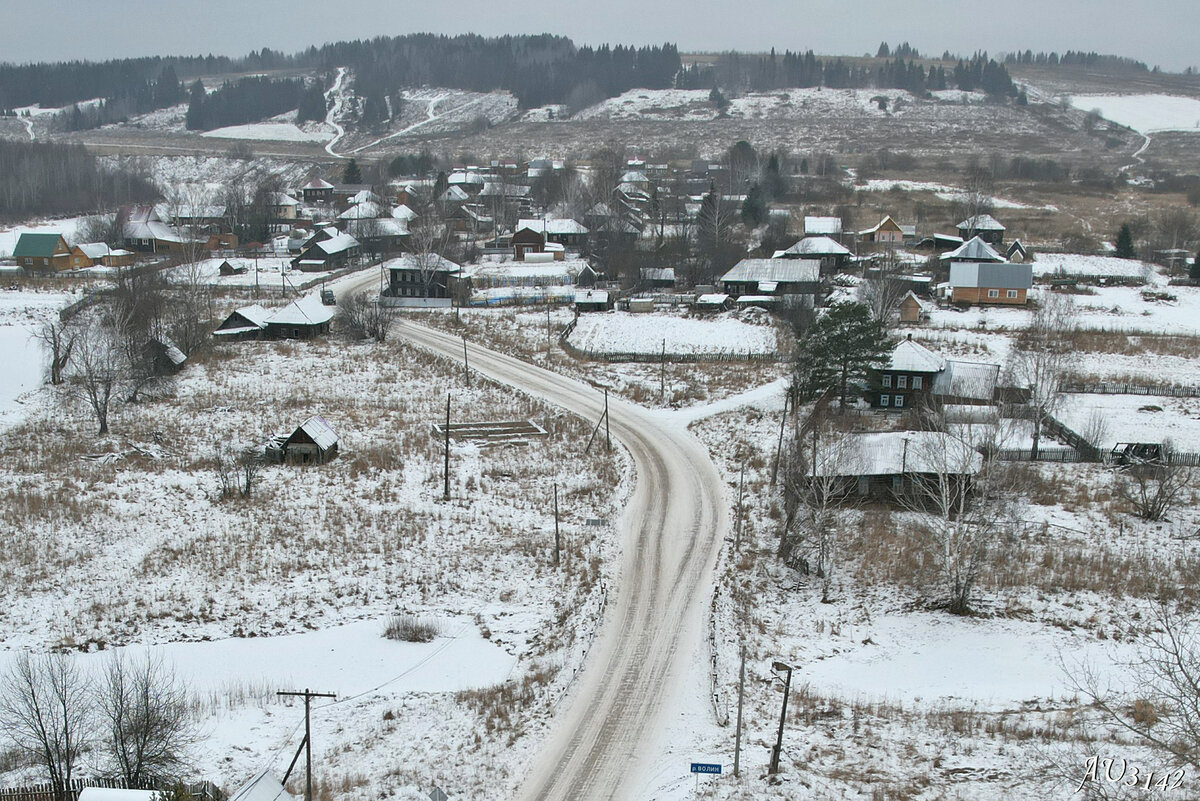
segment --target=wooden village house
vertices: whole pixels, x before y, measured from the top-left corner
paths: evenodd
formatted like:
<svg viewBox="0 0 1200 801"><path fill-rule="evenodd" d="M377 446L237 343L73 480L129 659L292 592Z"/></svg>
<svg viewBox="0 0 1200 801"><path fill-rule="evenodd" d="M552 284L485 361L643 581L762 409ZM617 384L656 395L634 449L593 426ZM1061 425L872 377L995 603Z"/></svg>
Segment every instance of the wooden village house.
<svg viewBox="0 0 1200 801"><path fill-rule="evenodd" d="M266 454L268 460L277 463L300 464L323 464L335 458L338 454L338 436L326 420L319 415L313 415L289 434L282 434L273 438L267 445Z"/></svg>
<svg viewBox="0 0 1200 801"><path fill-rule="evenodd" d="M30 272L54 273L72 268L71 249L60 233L22 233L19 238L13 252L13 256L19 266Z"/></svg>

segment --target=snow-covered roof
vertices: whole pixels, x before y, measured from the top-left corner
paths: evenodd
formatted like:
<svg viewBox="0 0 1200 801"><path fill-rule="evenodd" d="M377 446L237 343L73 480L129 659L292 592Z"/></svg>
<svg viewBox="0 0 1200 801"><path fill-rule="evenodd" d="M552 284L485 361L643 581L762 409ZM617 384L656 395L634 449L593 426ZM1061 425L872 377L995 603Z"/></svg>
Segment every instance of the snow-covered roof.
<svg viewBox="0 0 1200 801"><path fill-rule="evenodd" d="M435 253L428 254L428 262L422 262L423 254L405 253L400 256L386 261L382 266L387 269L419 270L423 267L431 268L437 271L447 271L454 272L460 269L459 265Z"/></svg>
<svg viewBox="0 0 1200 801"><path fill-rule="evenodd" d="M700 305L723 305L729 300L730 296L725 293L708 293L697 296L696 303Z"/></svg>
<svg viewBox="0 0 1200 801"><path fill-rule="evenodd" d="M587 228L573 219L519 219L513 231L519 231L523 229L528 229L538 233L549 235L584 235L590 232Z"/></svg>
<svg viewBox="0 0 1200 801"><path fill-rule="evenodd" d="M792 246L783 251L785 257L790 255L813 256L849 256L851 251L827 236L810 236L799 241Z"/></svg>
<svg viewBox="0 0 1200 801"><path fill-rule="evenodd" d="M391 215L393 218L407 221L413 219L418 215L410 208L407 205L401 204L392 209Z"/></svg>
<svg viewBox="0 0 1200 801"><path fill-rule="evenodd" d="M106 243L84 243L77 246L89 259L96 260L101 259L106 256L110 255L112 251Z"/></svg>
<svg viewBox="0 0 1200 801"><path fill-rule="evenodd" d="M949 261L990 262L1002 262L1006 260L994 249L977 236L966 242L958 248L943 255L941 259Z"/></svg>
<svg viewBox="0 0 1200 801"><path fill-rule="evenodd" d="M350 204L373 203L378 204L382 200L376 193L369 189L362 189L352 196L349 200Z"/></svg>
<svg viewBox="0 0 1200 801"><path fill-rule="evenodd" d="M356 247L360 244L357 239L346 233L338 233L323 241L318 242L314 245L329 255L334 255Z"/></svg>
<svg viewBox="0 0 1200 801"><path fill-rule="evenodd" d="M999 377L1000 365L992 364L947 360L945 369L934 377L931 391L935 395L970 399L985 402L993 401L995 388Z"/></svg>
<svg viewBox="0 0 1200 801"><path fill-rule="evenodd" d="M722 282L753 282L814 283L820 280L820 261L808 259L744 259L720 278Z"/></svg>
<svg viewBox="0 0 1200 801"><path fill-rule="evenodd" d="M438 200L450 203L467 201L470 196L459 186L453 185L448 187Z"/></svg>
<svg viewBox="0 0 1200 801"><path fill-rule="evenodd" d="M574 301L576 304L581 303L607 303L609 298L609 294L607 290L584 289L575 290Z"/></svg>
<svg viewBox="0 0 1200 801"><path fill-rule="evenodd" d="M274 192L269 195L269 200L272 205L277 206L298 206L300 202L295 198L290 195L283 192Z"/></svg>
<svg viewBox="0 0 1200 801"><path fill-rule="evenodd" d="M877 233L882 228L889 223L902 231L904 229L889 216L885 216L879 223L871 228L860 231L858 235L863 236Z"/></svg>
<svg viewBox="0 0 1200 801"><path fill-rule="evenodd" d="M292 435L302 431L319 447L323 450L327 450L338 442L337 435L325 419L319 415L313 415L300 425Z"/></svg>
<svg viewBox="0 0 1200 801"><path fill-rule="evenodd" d="M934 308L932 304L916 295L911 289L901 298L901 303L907 300L911 300L916 302L921 310L927 312L931 312Z"/></svg>
<svg viewBox="0 0 1200 801"><path fill-rule="evenodd" d="M978 231L1003 231L1007 228L989 214L981 214L966 219L958 224L956 228Z"/></svg>
<svg viewBox="0 0 1200 801"><path fill-rule="evenodd" d="M380 204L372 200L364 200L354 204L338 215L338 219L347 220L355 220L381 218L384 214Z"/></svg>
<svg viewBox="0 0 1200 801"><path fill-rule="evenodd" d="M79 801L154 801L162 796L158 791L91 787L84 787L79 795Z"/></svg>
<svg viewBox="0 0 1200 801"><path fill-rule="evenodd" d="M485 182L479 196L487 197L492 196L515 197L519 198L528 196L531 191L531 187L523 185L494 182Z"/></svg>
<svg viewBox="0 0 1200 801"><path fill-rule="evenodd" d="M224 216L226 212L226 206L219 204L189 204L169 205L165 203L160 203L155 208L155 213L160 220L205 219L218 219Z"/></svg>
<svg viewBox="0 0 1200 801"><path fill-rule="evenodd" d="M648 183L649 179L645 173L639 170L632 170L624 173L621 178L620 183Z"/></svg>
<svg viewBox="0 0 1200 801"><path fill-rule="evenodd" d="M885 476L907 474L942 474L973 475L982 468L982 456L966 442L949 434L931 431L897 431L891 432L852 434L842 436L833 447L825 447L817 458L816 475L827 477Z"/></svg>
<svg viewBox="0 0 1200 801"><path fill-rule="evenodd" d="M481 185L485 183L483 176L476 172L457 171L449 174L447 179L449 185L464 184L472 184Z"/></svg>
<svg viewBox="0 0 1200 801"><path fill-rule="evenodd" d="M937 373L945 369L946 363L945 359L927 348L910 339L902 340L894 349L886 369L890 371L928 373Z"/></svg>
<svg viewBox="0 0 1200 801"><path fill-rule="evenodd" d="M266 321L267 324L284 325L318 325L331 321L336 311L335 307L323 305L318 294L312 294L294 301L270 314Z"/></svg>
<svg viewBox="0 0 1200 801"><path fill-rule="evenodd" d="M334 185L320 178L315 178L302 187L303 190L332 190Z"/></svg>
<svg viewBox="0 0 1200 801"><path fill-rule="evenodd" d="M408 220L380 217L349 221L349 229L356 237L369 238L392 236L400 237L409 235Z"/></svg>
<svg viewBox="0 0 1200 801"><path fill-rule="evenodd" d="M674 282L676 279L675 269L671 267L665 268L641 268L640 273L642 280L653 281L667 281Z"/></svg>
<svg viewBox="0 0 1200 801"><path fill-rule="evenodd" d="M949 280L951 287L999 289L1029 289L1032 285L1032 264L955 262L951 266Z"/></svg>
<svg viewBox="0 0 1200 801"><path fill-rule="evenodd" d="M804 219L804 232L806 236L823 235L840 235L843 231L843 224L840 217L822 216L806 216Z"/></svg>
<svg viewBox="0 0 1200 801"><path fill-rule="evenodd" d="M279 781L269 769L265 769L253 777L229 797L229 801L297 801L296 797L287 792Z"/></svg>

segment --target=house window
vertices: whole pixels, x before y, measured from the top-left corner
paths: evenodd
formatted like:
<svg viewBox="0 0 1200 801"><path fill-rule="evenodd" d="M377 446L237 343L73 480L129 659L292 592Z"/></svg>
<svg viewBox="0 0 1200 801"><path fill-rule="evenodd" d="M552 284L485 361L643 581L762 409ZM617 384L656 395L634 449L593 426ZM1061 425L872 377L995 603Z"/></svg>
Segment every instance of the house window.
<svg viewBox="0 0 1200 801"><path fill-rule="evenodd" d="M904 395L896 395L894 401L894 408L902 408L904 405Z"/></svg>
<svg viewBox="0 0 1200 801"><path fill-rule="evenodd" d="M920 376L914 376L912 379L912 389L918 390L922 389L923 382L923 378Z"/></svg>
<svg viewBox="0 0 1200 801"><path fill-rule="evenodd" d="M988 298L999 298L999 290L995 289L988 289Z"/></svg>
<svg viewBox="0 0 1200 801"><path fill-rule="evenodd" d="M890 395L884 394L880 396L879 403L881 407L885 407L889 406L890 400Z"/></svg>
<svg viewBox="0 0 1200 801"><path fill-rule="evenodd" d="M882 387L886 388L890 388L892 385L892 379L891 375L884 374L881 379L881 383Z"/></svg>
<svg viewBox="0 0 1200 801"><path fill-rule="evenodd" d="M1007 292L1007 299L1018 299L1018 290L1013 289L1009 289Z"/></svg>
<svg viewBox="0 0 1200 801"><path fill-rule="evenodd" d="M897 388L903 389L907 388L907 376L897 376Z"/></svg>

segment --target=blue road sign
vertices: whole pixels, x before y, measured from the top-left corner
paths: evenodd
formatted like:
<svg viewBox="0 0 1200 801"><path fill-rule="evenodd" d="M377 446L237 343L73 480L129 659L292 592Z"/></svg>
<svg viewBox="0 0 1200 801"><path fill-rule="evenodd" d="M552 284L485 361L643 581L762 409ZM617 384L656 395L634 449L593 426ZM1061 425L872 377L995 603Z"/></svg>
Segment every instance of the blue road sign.
<svg viewBox="0 0 1200 801"><path fill-rule="evenodd" d="M709 763L691 763L691 772L695 774L713 774L718 775L722 773L722 765Z"/></svg>

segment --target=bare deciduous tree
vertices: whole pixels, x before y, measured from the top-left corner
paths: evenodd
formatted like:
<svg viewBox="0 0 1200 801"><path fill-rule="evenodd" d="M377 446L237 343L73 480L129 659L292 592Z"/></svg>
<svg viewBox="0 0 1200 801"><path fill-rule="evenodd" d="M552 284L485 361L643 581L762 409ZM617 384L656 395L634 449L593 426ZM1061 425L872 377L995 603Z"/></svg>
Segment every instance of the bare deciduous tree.
<svg viewBox="0 0 1200 801"><path fill-rule="evenodd" d="M109 432L109 413L114 397L119 398L128 381L127 361L119 340L112 328L94 320L88 320L77 335L71 369L66 377L73 396L84 403L91 411L98 426L98 435L103 436Z"/></svg>
<svg viewBox="0 0 1200 801"><path fill-rule="evenodd" d="M50 358L50 384L57 386L63 383L63 373L68 363L75 344L77 329L68 323L56 321L49 321L34 334L47 348Z"/></svg>
<svg viewBox="0 0 1200 801"><path fill-rule="evenodd" d="M214 446L213 467L217 482L217 498L223 500L238 496L245 498L250 498L257 483L258 475L261 468L261 453L254 449L246 449L237 454L228 446L218 443Z"/></svg>
<svg viewBox="0 0 1200 801"><path fill-rule="evenodd" d="M1169 450L1164 463L1138 464L1127 467L1117 481L1117 487L1120 497L1128 504L1135 515L1143 520L1155 522L1164 520L1172 508L1185 498L1193 486L1194 469L1171 462Z"/></svg>
<svg viewBox="0 0 1200 801"><path fill-rule="evenodd" d="M58 801L65 801L70 797L68 791L79 761L93 734L94 722L88 678L71 657L61 654L33 655L25 651L14 659L7 673L0 681L0 724L15 746L43 769Z"/></svg>
<svg viewBox="0 0 1200 801"><path fill-rule="evenodd" d="M345 295L339 302L339 310L342 321L353 335L359 338L370 338L380 343L385 342L394 321L394 314L392 309L380 303L378 299L365 293Z"/></svg>
<svg viewBox="0 0 1200 801"><path fill-rule="evenodd" d="M891 321L892 315L908 291L908 286L888 271L882 271L863 281L859 288L859 299L870 308L873 318L882 323L887 324Z"/></svg>
<svg viewBox="0 0 1200 801"><path fill-rule="evenodd" d="M159 658L148 654L140 661L117 654L108 661L98 691L98 705L104 728L103 746L119 774L132 787L143 787L151 780L162 782L175 779L184 765L188 748L197 740L189 715L189 697L185 687L170 667Z"/></svg>
<svg viewBox="0 0 1200 801"><path fill-rule="evenodd" d="M1137 658L1127 667L1128 681L1115 687L1093 666L1087 663L1067 664L1064 668L1074 689L1100 710L1110 722L1133 734L1148 745L1169 755L1177 765L1200 769L1200 635L1195 622L1164 602L1156 607L1151 619L1153 630Z"/></svg>
<svg viewBox="0 0 1200 801"><path fill-rule="evenodd" d="M1027 390L1033 428L1032 456L1036 460L1039 449L1042 428L1061 406L1063 395L1063 386L1073 355L1069 339L1076 326L1075 309L1069 298L1052 294L1035 313L1027 329L1016 338L1008 366L1010 384Z"/></svg>

